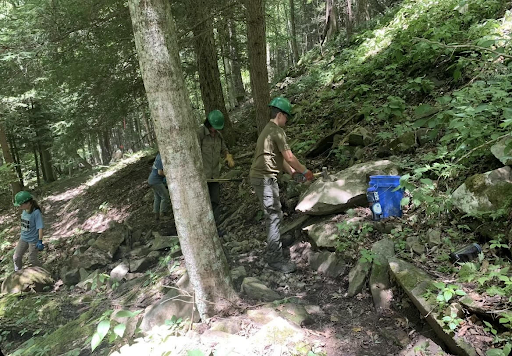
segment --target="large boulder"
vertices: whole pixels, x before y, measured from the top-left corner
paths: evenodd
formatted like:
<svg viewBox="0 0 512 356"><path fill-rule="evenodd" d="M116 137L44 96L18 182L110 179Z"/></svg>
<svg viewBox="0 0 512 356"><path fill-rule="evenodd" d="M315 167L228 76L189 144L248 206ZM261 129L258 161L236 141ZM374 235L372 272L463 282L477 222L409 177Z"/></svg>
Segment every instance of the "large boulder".
<svg viewBox="0 0 512 356"><path fill-rule="evenodd" d="M336 174L330 175L328 179L320 178L310 185L309 189L301 198L296 208L297 211L312 215L325 215L344 211L351 207L367 205L366 193L370 175L398 175L398 170L397 166L394 162L387 160L366 162L354 165Z"/></svg>
<svg viewBox="0 0 512 356"><path fill-rule="evenodd" d="M512 145L512 138L510 137L505 137L492 146L491 147L491 151L494 156L498 159L505 165L512 165L512 151L509 147L507 150L507 145Z"/></svg>
<svg viewBox="0 0 512 356"><path fill-rule="evenodd" d="M127 226L114 222L109 224L109 229L102 233L95 241L92 247L104 252L112 259L114 255L119 247L125 240L125 238L129 232Z"/></svg>
<svg viewBox="0 0 512 356"><path fill-rule="evenodd" d="M488 172L471 176L459 187L452 193L452 201L457 208L469 215L477 215L481 213L491 212L500 209L508 209L512 201L512 170L508 165L504 167Z"/></svg>
<svg viewBox="0 0 512 356"><path fill-rule="evenodd" d="M51 276L50 272L40 267L27 267L29 268L24 268L9 275L3 282L1 288L1 293L15 293L32 291L37 292L43 292L45 287L51 287L54 282Z"/></svg>

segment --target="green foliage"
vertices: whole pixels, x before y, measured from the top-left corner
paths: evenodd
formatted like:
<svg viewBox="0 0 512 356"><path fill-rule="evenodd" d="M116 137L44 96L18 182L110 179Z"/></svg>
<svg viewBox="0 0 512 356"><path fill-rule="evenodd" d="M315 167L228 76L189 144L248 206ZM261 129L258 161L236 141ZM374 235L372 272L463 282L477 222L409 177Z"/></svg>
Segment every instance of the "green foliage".
<svg viewBox="0 0 512 356"><path fill-rule="evenodd" d="M451 314L449 315L444 316L441 320L444 326L448 328L451 331L455 331L455 329L464 321L460 318L459 318L455 312L451 312Z"/></svg>
<svg viewBox="0 0 512 356"><path fill-rule="evenodd" d="M486 356L509 356L512 350L512 344L508 343L502 348L500 349L491 349L486 351Z"/></svg>
<svg viewBox="0 0 512 356"><path fill-rule="evenodd" d="M372 235L374 230L372 223L366 222L356 222L344 221L336 225L339 232L339 238L337 242L336 249L340 252L347 256L357 256L359 253L359 247L364 245L366 239ZM371 252L363 249L361 252L364 258L372 259Z"/></svg>
<svg viewBox="0 0 512 356"><path fill-rule="evenodd" d="M126 327L126 323L118 323L114 321L114 325L113 329L110 317L115 310L108 310L103 313L97 326L96 331L92 336L91 343L91 348L93 352L101 343L105 337L105 336L109 335L109 343L111 343L115 340L123 337ZM121 310L114 315L119 318L132 318L138 315L141 311L132 312L127 310Z"/></svg>
<svg viewBox="0 0 512 356"><path fill-rule="evenodd" d="M433 284L438 290L437 298L436 299L441 305L445 305L446 304L455 296L463 296L467 294L461 289L459 289L459 286L451 284L446 284L442 282L434 282Z"/></svg>

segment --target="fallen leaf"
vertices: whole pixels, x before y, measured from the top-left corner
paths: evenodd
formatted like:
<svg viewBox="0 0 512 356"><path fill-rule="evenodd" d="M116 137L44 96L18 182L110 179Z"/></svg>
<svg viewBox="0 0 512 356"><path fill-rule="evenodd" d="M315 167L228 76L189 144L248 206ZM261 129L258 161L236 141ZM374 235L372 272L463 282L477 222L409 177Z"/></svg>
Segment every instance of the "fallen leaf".
<svg viewBox="0 0 512 356"><path fill-rule="evenodd" d="M335 316L331 316L330 319L332 322L336 322L339 321L339 318Z"/></svg>

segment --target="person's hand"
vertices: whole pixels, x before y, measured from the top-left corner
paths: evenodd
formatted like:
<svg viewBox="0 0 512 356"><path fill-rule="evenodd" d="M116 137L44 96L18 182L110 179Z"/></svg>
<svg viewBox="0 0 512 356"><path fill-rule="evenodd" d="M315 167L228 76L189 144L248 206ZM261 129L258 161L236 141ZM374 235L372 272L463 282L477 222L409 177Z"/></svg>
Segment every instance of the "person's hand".
<svg viewBox="0 0 512 356"><path fill-rule="evenodd" d="M313 175L312 171L311 171L308 169L303 173L307 181L312 181L314 179L314 175Z"/></svg>
<svg viewBox="0 0 512 356"><path fill-rule="evenodd" d="M228 164L229 167L232 168L235 166L235 163L232 155L228 153L227 155L226 153L226 160Z"/></svg>
<svg viewBox="0 0 512 356"><path fill-rule="evenodd" d="M37 241L36 246L37 250L41 251L44 250L44 245L42 241L43 240L38 240L38 243Z"/></svg>
<svg viewBox="0 0 512 356"><path fill-rule="evenodd" d="M293 180L297 183L302 183L306 181L306 177L301 173L299 172L294 172L292 175Z"/></svg>

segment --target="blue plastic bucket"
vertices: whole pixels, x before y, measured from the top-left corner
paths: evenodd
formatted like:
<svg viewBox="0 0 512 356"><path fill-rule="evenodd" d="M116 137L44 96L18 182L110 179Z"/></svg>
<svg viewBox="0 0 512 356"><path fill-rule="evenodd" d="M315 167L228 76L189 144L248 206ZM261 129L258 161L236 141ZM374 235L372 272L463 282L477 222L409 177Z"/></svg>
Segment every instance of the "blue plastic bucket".
<svg viewBox="0 0 512 356"><path fill-rule="evenodd" d="M400 204L403 197L403 189L397 189L400 184L400 176L382 175L378 175L376 176L370 176L369 186L375 188L378 194L379 200L382 210L382 217L384 218L392 216L396 216L401 217L402 215L401 205Z"/></svg>

